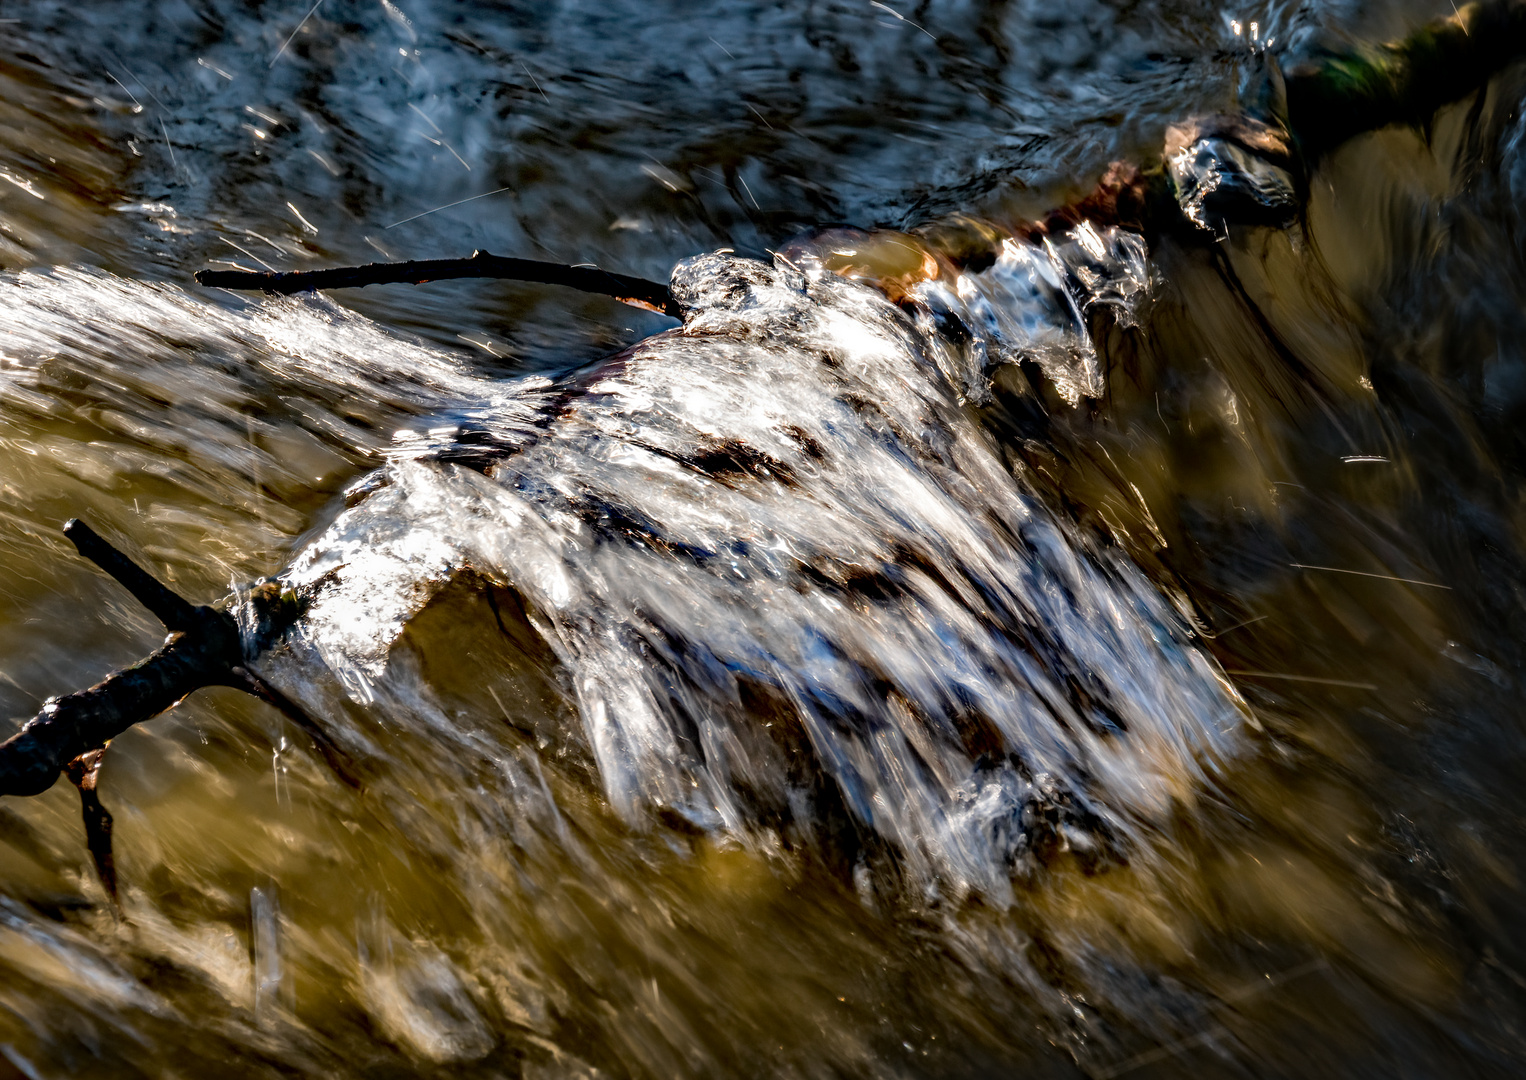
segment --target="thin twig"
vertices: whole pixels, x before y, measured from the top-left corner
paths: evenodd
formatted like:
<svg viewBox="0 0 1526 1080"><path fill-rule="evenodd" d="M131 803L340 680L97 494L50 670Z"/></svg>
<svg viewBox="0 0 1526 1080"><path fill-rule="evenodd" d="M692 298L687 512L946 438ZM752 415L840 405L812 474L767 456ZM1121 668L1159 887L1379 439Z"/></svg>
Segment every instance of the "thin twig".
<svg viewBox="0 0 1526 1080"><path fill-rule="evenodd" d="M435 213L504 192L512 189L509 185L488 192L451 202L408 217L383 227L385 231Z"/></svg>
<svg viewBox="0 0 1526 1080"><path fill-rule="evenodd" d="M1264 614L1248 618L1218 630L1210 635L1203 635L1209 637L1216 638L1235 630L1254 624L1270 617L1268 614Z"/></svg>
<svg viewBox="0 0 1526 1080"><path fill-rule="evenodd" d="M1377 691L1378 687L1374 684L1362 682L1321 677L1299 675L1290 673L1280 673L1242 669L1224 669L1226 674L1259 678L1303 682Z"/></svg>
<svg viewBox="0 0 1526 1080"><path fill-rule="evenodd" d="M315 2L297 26L285 40L268 66L272 69L292 42L324 0L315 0Z"/></svg>
<svg viewBox="0 0 1526 1080"><path fill-rule="evenodd" d="M1359 571L1347 569L1305 564L1291 563L1290 567L1295 568L1345 574L1398 582L1451 591L1451 586L1433 582L1390 575Z"/></svg>
<svg viewBox="0 0 1526 1080"><path fill-rule="evenodd" d="M274 707L306 733L334 773L349 786L358 789L364 786L356 773L351 759L326 731L293 701L246 666L232 668L235 676L243 681L240 688Z"/></svg>
<svg viewBox="0 0 1526 1080"><path fill-rule="evenodd" d="M881 10L891 15L898 20L917 29L936 42L936 37L919 24L907 18L886 4L874 0L870 0L870 6Z"/></svg>
<svg viewBox="0 0 1526 1080"><path fill-rule="evenodd" d="M532 83L543 98L549 104L550 100L541 86L539 82L525 63L520 61L520 65L531 79Z"/></svg>
<svg viewBox="0 0 1526 1080"><path fill-rule="evenodd" d="M106 747L104 746L76 757L66 765L65 772L79 792L88 848L92 856L98 876L114 909L120 912L116 873L112 848L113 817L100 802L97 789L100 770Z"/></svg>
<svg viewBox="0 0 1526 1080"><path fill-rule="evenodd" d="M94 563L122 585L171 632L191 630L197 618L194 607L141 568L122 552L101 537L86 523L78 519L71 519L64 527L64 534L74 545L79 554Z"/></svg>
<svg viewBox="0 0 1526 1080"><path fill-rule="evenodd" d="M469 258L412 261L283 273L202 270L195 275L195 280L204 286L282 294L390 283L421 283L438 280L486 278L561 285L590 293L609 296L626 303L682 318L682 310L666 285L640 278L610 272L589 266L576 266L497 256L478 250Z"/></svg>

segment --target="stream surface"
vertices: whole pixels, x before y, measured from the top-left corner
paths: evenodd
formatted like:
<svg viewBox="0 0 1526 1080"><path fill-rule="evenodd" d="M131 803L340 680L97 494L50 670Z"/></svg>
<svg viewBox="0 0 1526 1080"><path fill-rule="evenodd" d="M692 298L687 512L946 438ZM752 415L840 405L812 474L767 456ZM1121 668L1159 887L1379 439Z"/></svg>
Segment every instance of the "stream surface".
<svg viewBox="0 0 1526 1080"><path fill-rule="evenodd" d="M259 667L351 756L359 784L337 777L300 728L251 696L208 688L111 743L99 786L115 825L120 914L95 876L71 785L0 804L0 1076L1515 1076L1526 1067L1526 739L1520 706L1526 666L1526 70L1511 67L1424 129L1360 135L1319 163L1299 223L1191 241L1082 226L1035 243L1016 227L1088 192L1113 161L1155 162L1172 122L1230 109L1259 49L1287 58L1403 36L1449 3L1098 3L465 4L439 0L87 3L0 6L0 733L157 647L163 629L63 539L62 522L81 516L193 602L210 603L268 576L313 598L303 622ZM395 285L280 300L197 288L203 266L288 269L468 254L475 248L674 281L685 323L598 297L503 281ZM995 265L907 285L970 232L1010 239Z"/></svg>

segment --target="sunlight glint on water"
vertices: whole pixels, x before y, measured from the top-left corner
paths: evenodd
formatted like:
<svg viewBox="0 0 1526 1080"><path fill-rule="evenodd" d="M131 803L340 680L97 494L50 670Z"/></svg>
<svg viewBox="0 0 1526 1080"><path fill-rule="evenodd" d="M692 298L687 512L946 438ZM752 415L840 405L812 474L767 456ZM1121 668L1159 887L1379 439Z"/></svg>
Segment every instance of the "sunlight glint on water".
<svg viewBox="0 0 1526 1080"><path fill-rule="evenodd" d="M0 699L13 719L153 649L159 628L66 546L57 526L80 513L198 603L271 573L322 584L306 634L267 669L355 754L365 786L348 788L272 710L210 689L113 744L101 788L116 818L126 920L114 922L92 872L68 786L0 807L0 1056L22 1074L881 1075L1468 1074L1521 1061L1519 650L1518 410L1520 86L1507 74L1477 111L1447 110L1425 140L1394 131L1356 141L1315 175L1307 233L1247 230L1214 249L1143 247L1129 234L1014 241L992 271L922 288L907 312L812 267L800 230L840 221L911 229L958 210L1009 224L1085 190L1113 158L1153 155L1167 124L1232 103L1232 18L1296 49L1397 35L1446 6L992 5L755 5L714 13L574 3L485 13L472 4L325 2L293 37L307 7L18 5L0 61L0 257L12 272L0 286ZM286 267L467 253L474 247L665 277L677 260L726 246L764 261L691 263L691 324L586 368L671 322L552 290L461 283L284 302L195 292L189 273L219 260ZM1087 294L1056 284L1086 257L1111 267ZM950 311L978 335L952 343L934 332Z"/></svg>

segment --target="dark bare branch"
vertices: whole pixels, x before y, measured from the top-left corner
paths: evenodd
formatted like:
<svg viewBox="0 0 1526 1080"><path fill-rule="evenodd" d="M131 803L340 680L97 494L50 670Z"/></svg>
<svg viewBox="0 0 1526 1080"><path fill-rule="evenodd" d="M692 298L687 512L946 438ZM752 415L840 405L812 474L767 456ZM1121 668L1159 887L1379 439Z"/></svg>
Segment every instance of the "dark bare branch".
<svg viewBox="0 0 1526 1080"><path fill-rule="evenodd" d="M79 791L88 847L91 853L98 876L114 908L120 910L112 844L113 817L100 802L97 791L100 768L104 758L105 746L77 757L67 764L65 772Z"/></svg>
<svg viewBox="0 0 1526 1080"><path fill-rule="evenodd" d="M347 753L310 716L288 697L247 667L237 667L232 670L236 678L242 680L240 688L275 708L307 734L334 774L349 786L358 788L363 786Z"/></svg>
<svg viewBox="0 0 1526 1080"><path fill-rule="evenodd" d="M217 608L191 605L138 567L129 558L76 519L66 529L80 551L126 587L172 631L164 646L139 663L114 673L87 690L50 700L14 737L0 744L0 795L34 796L48 789L68 763L99 748L135 724L151 719L194 691L205 686L230 686L272 701L273 691L260 684L258 689L244 668L246 647L257 653L272 644L299 616L301 604L272 585L258 588L247 598L256 641L245 642L233 614ZM337 750L329 744L319 744L328 758ZM311 733L317 727L308 721L302 726ZM288 703L283 712L301 711Z"/></svg>
<svg viewBox="0 0 1526 1080"><path fill-rule="evenodd" d="M113 673L92 688L49 701L18 733L0 746L0 795L36 795L50 788L67 762L98 747L135 724L158 715L197 688L225 683L228 667L224 634L206 636L193 632L176 634L168 644L135 666ZM232 641L237 642L237 626L233 626Z"/></svg>
<svg viewBox="0 0 1526 1080"><path fill-rule="evenodd" d="M417 284L448 279L487 278L559 285L612 298L681 319L682 311L665 284L586 266L575 266L498 256L479 250L468 258L411 261L282 273L270 272L200 270L194 279L203 286L241 290L256 290L277 294L393 283Z"/></svg>
<svg viewBox="0 0 1526 1080"><path fill-rule="evenodd" d="M94 563L121 584L170 631L184 631L192 628L197 618L196 610L187 602L147 573L122 552L103 539L81 520L72 518L62 529L81 555Z"/></svg>

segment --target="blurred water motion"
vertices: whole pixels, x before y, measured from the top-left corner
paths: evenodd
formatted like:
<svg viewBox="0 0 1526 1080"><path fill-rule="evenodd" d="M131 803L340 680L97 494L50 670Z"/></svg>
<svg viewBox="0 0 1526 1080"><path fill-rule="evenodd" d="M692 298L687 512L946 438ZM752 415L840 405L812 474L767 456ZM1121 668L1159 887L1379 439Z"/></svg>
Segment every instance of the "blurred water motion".
<svg viewBox="0 0 1526 1080"><path fill-rule="evenodd" d="M1511 70L1424 130L1363 135L1320 165L1301 226L1234 230L1222 244L1137 246L1128 233L1009 242L995 267L915 291L926 325L832 276L795 281L810 254L871 282L979 220L998 230L1086 191L1113 159L1149 159L1173 122L1233 106L1249 23L1290 55L1405 33L1443 5L781 4L694 11L647 3L513 6L326 0L316 6L13 4L0 29L0 703L13 721L151 650L159 628L63 543L61 521L83 515L198 603L271 573L327 581L332 601L270 670L357 754L367 786L349 789L272 709L210 689L112 744L101 790L115 816L125 919L105 905L68 786L0 806L0 1075L990 1075L1513 1075L1526 1058L1521 796L1523 291L1523 81ZM760 263L713 257L690 265L696 296L743 277L774 300L742 313L705 299L710 338L662 336L609 363L588 365L674 324L601 299L497 282L388 287L297 300L240 299L187 284L202 265L299 267L468 253L474 247L664 278L679 260L724 247ZM812 717L842 759L830 782L787 763ZM947 733L1015 714L1031 724L980 760ZM1070 663L1077 677L1043 705L1007 705ZM976 335L950 344L934 331L951 311ZM713 433L705 471L684 465Z"/></svg>

